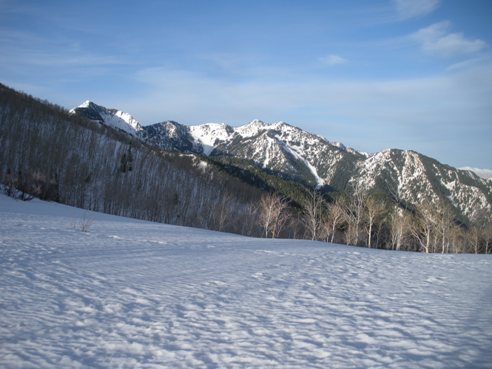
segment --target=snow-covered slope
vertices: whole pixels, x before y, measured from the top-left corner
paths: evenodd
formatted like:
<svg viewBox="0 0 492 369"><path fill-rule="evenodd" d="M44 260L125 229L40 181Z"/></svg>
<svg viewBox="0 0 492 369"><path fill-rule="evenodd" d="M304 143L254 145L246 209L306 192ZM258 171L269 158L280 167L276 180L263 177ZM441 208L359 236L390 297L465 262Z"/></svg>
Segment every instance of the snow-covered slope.
<svg viewBox="0 0 492 369"><path fill-rule="evenodd" d="M81 115L93 120L122 130L130 134L135 135L142 130L140 123L131 115L116 109L109 109L87 100L83 103L69 112Z"/></svg>
<svg viewBox="0 0 492 369"><path fill-rule="evenodd" d="M7 368L399 368L489 368L492 361L492 289L492 259L487 255L431 255L363 249L306 241L257 239L116 217L39 201L21 202L0 195L0 367Z"/></svg>
<svg viewBox="0 0 492 369"><path fill-rule="evenodd" d="M203 148L202 152L206 155L210 155L211 152L221 143L229 141L234 133L234 129L230 126L226 125L222 123L208 123L206 124L189 126L189 131L193 138L195 142Z"/></svg>

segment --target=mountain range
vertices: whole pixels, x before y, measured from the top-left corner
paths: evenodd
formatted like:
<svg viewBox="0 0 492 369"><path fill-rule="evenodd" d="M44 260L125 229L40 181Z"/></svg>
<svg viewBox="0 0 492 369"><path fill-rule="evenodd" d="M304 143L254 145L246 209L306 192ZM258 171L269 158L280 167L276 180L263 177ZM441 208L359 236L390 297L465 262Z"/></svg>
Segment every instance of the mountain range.
<svg viewBox="0 0 492 369"><path fill-rule="evenodd" d="M109 109L87 101L70 112L110 126L115 127L148 143L164 149L198 154L214 158L230 157L252 162L259 168L287 179L294 180L305 185L333 191L352 192L359 190L383 193L401 205L430 203L441 206L445 205L451 207L457 216L472 219L492 213L492 182L480 177L471 171L454 168L417 152L410 150L388 149L372 154L363 153L336 142L332 142L321 136L307 132L297 127L284 122L267 124L258 119L238 127L220 123L210 123L189 126L172 121L165 121L143 127L132 115L116 109Z"/></svg>

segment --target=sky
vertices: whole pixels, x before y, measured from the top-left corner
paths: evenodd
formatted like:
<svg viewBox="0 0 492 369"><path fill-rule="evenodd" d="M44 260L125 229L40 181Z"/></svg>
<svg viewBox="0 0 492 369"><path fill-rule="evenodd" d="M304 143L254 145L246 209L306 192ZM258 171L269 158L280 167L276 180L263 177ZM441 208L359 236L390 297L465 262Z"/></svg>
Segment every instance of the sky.
<svg viewBox="0 0 492 369"><path fill-rule="evenodd" d="M269 123L283 121L362 151L371 153L387 148L412 149L455 167L492 168L492 1L488 0L320 0L288 0L130 1L0 0L0 82L70 109L87 100L128 112L144 125L171 119L187 125L221 121L236 127L257 118Z"/></svg>

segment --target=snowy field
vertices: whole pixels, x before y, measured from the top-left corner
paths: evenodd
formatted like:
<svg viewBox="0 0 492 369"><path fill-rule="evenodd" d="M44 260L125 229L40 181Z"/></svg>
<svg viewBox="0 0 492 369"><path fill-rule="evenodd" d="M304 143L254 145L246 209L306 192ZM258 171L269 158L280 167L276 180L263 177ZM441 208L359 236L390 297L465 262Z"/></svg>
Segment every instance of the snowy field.
<svg viewBox="0 0 492 369"><path fill-rule="evenodd" d="M431 255L373 250L314 242L256 239L97 214L52 203L16 201L0 195L0 368L383 368L492 368L492 258L487 255ZM80 231L85 222L90 232Z"/></svg>

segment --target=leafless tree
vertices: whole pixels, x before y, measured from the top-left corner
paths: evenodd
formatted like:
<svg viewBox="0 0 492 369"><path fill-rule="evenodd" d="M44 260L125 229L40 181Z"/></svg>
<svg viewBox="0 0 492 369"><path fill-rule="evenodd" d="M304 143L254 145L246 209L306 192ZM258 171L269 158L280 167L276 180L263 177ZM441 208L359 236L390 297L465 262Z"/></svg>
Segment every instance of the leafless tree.
<svg viewBox="0 0 492 369"><path fill-rule="evenodd" d="M484 250L485 254L489 254L489 248L492 242L492 223L489 218L489 221L483 229L483 236L485 249Z"/></svg>
<svg viewBox="0 0 492 369"><path fill-rule="evenodd" d="M365 207L366 215L367 223L366 221L367 227L367 244L368 248L371 248L371 244L374 224L380 221L383 215L387 208L385 201L380 197L374 195L370 195L365 198Z"/></svg>
<svg viewBox="0 0 492 369"><path fill-rule="evenodd" d="M410 229L411 234L417 241L420 247L420 249L426 253L432 252L432 238L436 223L435 215L435 211L433 205L429 203L421 205L417 208L417 214L413 218Z"/></svg>
<svg viewBox="0 0 492 369"><path fill-rule="evenodd" d="M457 225L455 225L451 228L450 233L449 239L450 245L450 252L456 253L460 253L465 251L464 244L465 246L465 239L466 237L465 232L463 228Z"/></svg>
<svg viewBox="0 0 492 369"><path fill-rule="evenodd" d="M345 219L347 223L346 239L346 243L353 245L358 245L361 239L362 227L364 219L365 211L365 205L366 193L358 186L356 186L350 200L346 203L345 208Z"/></svg>
<svg viewBox="0 0 492 369"><path fill-rule="evenodd" d="M439 210L436 210L435 213L436 238L440 238L441 253L448 253L450 244L450 235L454 222L454 216L451 208L446 205L442 205Z"/></svg>
<svg viewBox="0 0 492 369"><path fill-rule="evenodd" d="M327 242L329 237L329 242L334 243L336 233L339 226L343 223L344 219L345 211L340 199L336 199L329 207L325 221L325 227L327 235Z"/></svg>
<svg viewBox="0 0 492 369"><path fill-rule="evenodd" d="M480 246L481 230L477 225L472 225L468 231L469 239L473 248L473 253L478 254Z"/></svg>
<svg viewBox="0 0 492 369"><path fill-rule="evenodd" d="M318 239L320 230L322 223L323 210L324 206L324 201L321 195L317 192L313 190L309 193L307 202L304 208L303 215L303 221L312 240Z"/></svg>
<svg viewBox="0 0 492 369"><path fill-rule="evenodd" d="M390 225L391 239L392 249L396 250L400 250L404 241L408 235L410 231L411 221L410 215L406 211L402 209L395 209L391 215Z"/></svg>
<svg viewBox="0 0 492 369"><path fill-rule="evenodd" d="M287 215L286 211L288 204L286 199L274 193L270 193L263 196L260 201L259 208L259 222L263 229L265 237L269 237L276 238L280 232L282 227L287 219Z"/></svg>

